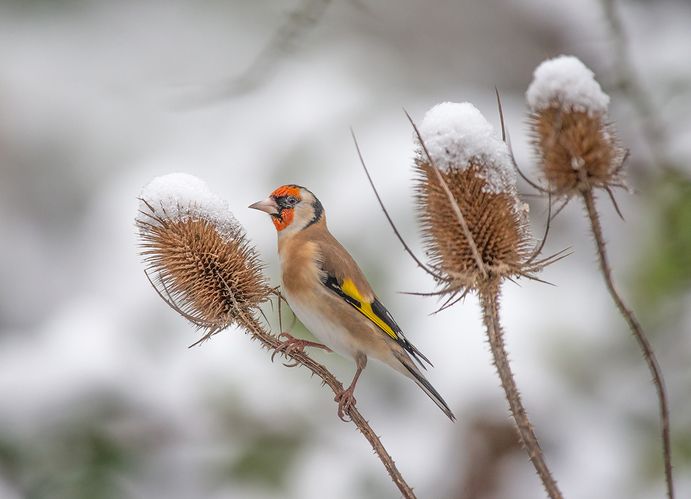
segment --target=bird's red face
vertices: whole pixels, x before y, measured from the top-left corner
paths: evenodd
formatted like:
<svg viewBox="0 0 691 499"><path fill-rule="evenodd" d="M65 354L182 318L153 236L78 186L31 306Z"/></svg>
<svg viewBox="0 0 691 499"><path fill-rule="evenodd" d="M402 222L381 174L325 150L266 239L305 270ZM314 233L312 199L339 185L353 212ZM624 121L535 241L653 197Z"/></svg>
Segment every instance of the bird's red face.
<svg viewBox="0 0 691 499"><path fill-rule="evenodd" d="M293 222L295 214L295 207L302 199L300 192L300 187L295 185L285 185L277 189L265 200L250 205L250 208L261 210L271 215L273 223L278 231L282 231Z"/></svg>

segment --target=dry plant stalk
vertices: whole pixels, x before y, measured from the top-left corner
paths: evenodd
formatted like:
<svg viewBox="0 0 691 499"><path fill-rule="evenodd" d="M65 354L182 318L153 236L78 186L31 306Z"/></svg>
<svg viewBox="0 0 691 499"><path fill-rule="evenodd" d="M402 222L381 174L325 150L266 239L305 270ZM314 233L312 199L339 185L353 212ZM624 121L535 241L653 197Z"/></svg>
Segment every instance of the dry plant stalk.
<svg viewBox="0 0 691 499"><path fill-rule="evenodd" d="M603 189L608 193L618 212L611 188L624 187L623 168L627 153L619 143L614 125L609 122L608 113L609 97L601 89L592 72L577 57L561 56L542 63L535 71L533 80L526 94L529 111L529 120L539 167L548 187L544 191L566 203L575 196L583 198L597 248L600 268L609 293L642 349L657 388L660 408L665 474L669 499L674 499L668 400L662 372L652 347L631 309L626 305L615 287L605 245L605 241L594 199L594 189Z"/></svg>
<svg viewBox="0 0 691 499"><path fill-rule="evenodd" d="M448 297L442 308L451 306L472 290L478 293L483 311L483 318L495 364L522 442L550 498L555 499L562 497L547 465L521 400L508 360L499 319L499 289L503 280L521 277L533 278L533 274L551 262L553 258L537 261L528 225L527 210L517 195L515 174L507 145L495 136L494 129L472 105L445 103L432 108L427 114L419 130L413 122L419 147L415 159L415 168L418 177L415 190L422 233L431 268L441 287L438 294Z"/></svg>
<svg viewBox="0 0 691 499"><path fill-rule="evenodd" d="M274 297L280 298L278 291L270 287L257 254L247 238L244 230L227 209L227 203L208 191L205 182L186 174L172 174L153 180L144 190L140 198L140 211L135 221L139 235L147 276L157 292L165 302L204 333L199 343L231 325L236 325L243 329L268 350L280 351L294 363L290 366L302 365L316 375L337 394L343 391L343 386L330 371L300 350L282 351L283 341L266 329L258 318L262 312L258 306ZM353 405L346 412L370 444L404 497L408 499L415 499L415 495L397 469L393 460L366 420Z"/></svg>

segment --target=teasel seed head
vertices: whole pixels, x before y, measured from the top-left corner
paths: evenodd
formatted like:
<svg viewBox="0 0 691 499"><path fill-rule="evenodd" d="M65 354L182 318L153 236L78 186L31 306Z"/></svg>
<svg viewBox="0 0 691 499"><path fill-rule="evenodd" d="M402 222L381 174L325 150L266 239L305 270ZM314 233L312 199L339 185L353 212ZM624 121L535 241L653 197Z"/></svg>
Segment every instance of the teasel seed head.
<svg viewBox="0 0 691 499"><path fill-rule="evenodd" d="M416 155L414 161L417 174L416 195L419 219L424 243L432 268L442 281L442 293L454 294L480 289L491 280L521 276L534 269L528 264L532 240L528 225L527 208L518 197L515 171L508 147L496 134L493 128L471 103L446 103L433 107L426 115L418 130ZM436 165L460 212L463 222L438 178L434 165Z"/></svg>
<svg viewBox="0 0 691 499"><path fill-rule="evenodd" d="M244 230L230 212L226 202L211 192L202 180L184 173L177 173L155 178L145 187L140 196L139 212L135 220L147 275L160 296L172 307L206 334L201 341L234 323L249 330L256 325L256 313L260 304L269 299L272 291L262 270L263 266L247 238Z"/></svg>
<svg viewBox="0 0 691 499"><path fill-rule="evenodd" d="M572 56L560 56L546 61L536 68L533 79L526 93L526 100L529 113L528 121L533 144L537 155L539 167L547 183L549 192L556 196L570 197L581 192L597 188L623 187L623 165L626 153L618 141L615 128L608 119L609 96L603 92L594 75L580 60Z"/></svg>

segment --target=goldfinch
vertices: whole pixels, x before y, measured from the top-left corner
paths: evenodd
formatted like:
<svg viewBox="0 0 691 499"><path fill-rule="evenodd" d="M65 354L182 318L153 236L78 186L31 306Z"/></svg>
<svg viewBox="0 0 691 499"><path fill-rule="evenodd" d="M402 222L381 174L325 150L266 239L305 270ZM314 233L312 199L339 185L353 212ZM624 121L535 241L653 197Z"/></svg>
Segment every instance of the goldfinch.
<svg viewBox="0 0 691 499"><path fill-rule="evenodd" d="M415 381L453 422L455 417L446 403L421 372L412 359L416 360L424 369L423 361L431 365L428 359L407 340L392 316L377 298L356 262L328 230L323 205L308 189L297 185L286 185L277 189L266 199L249 206L270 214L278 234L278 251L283 292L291 310L322 344L295 339L284 333L288 339L280 348L303 350L305 346L322 347L355 361L357 369L350 386L335 396L339 404L338 415L342 419L350 406L355 403L354 392L355 386L370 357L382 362Z"/></svg>

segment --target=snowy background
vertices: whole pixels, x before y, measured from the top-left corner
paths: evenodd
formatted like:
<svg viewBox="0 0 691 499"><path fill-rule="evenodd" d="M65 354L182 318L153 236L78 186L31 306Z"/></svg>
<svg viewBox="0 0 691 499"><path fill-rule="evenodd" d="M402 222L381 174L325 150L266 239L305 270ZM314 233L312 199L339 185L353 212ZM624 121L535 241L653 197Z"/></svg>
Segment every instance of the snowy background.
<svg viewBox="0 0 691 499"><path fill-rule="evenodd" d="M679 0L615 2L624 38L615 35L600 1L492 0L481 2L441 0L170 1L2 0L0 6L0 493L1 498L397 498L400 494L353 425L339 422L332 394L302 369L286 369L239 331L229 330L190 350L199 334L158 298L144 276L133 224L140 190L155 176L181 170L204 179L225 200L258 247L274 285L279 283L274 229L267 215L246 208L286 182L306 185L323 201L331 230L357 260L407 336L436 366L428 376L459 418L454 426L411 381L372 361L357 386L358 407L381 438L418 498L533 498L545 495L524 452L518 447L484 335L475 298L435 316L436 300L398 293L433 291L433 284L404 253L377 204L357 158L351 127L387 206L407 241L421 254L412 201L412 131L403 109L419 122L430 107L442 101L471 101L496 128L499 124L494 87L499 89L514 151L523 170L535 177L525 123L524 95L537 64L565 52L581 58L612 98L610 112L631 155L627 172L635 194L615 193L625 221L620 220L606 196L598 197L617 282L638 313L656 349L670 391L677 497L691 497L691 299L691 2ZM546 255L570 246L574 253L541 273L555 287L533 282L508 283L503 291L502 315L516 379L551 468L566 498L662 498L664 493L657 401L646 365L596 271L593 242L580 205L574 202L554 221ZM348 382L355 365L318 351L314 356ZM546 219L545 200L525 196L538 238ZM520 192L532 194L528 185L519 181Z"/></svg>

